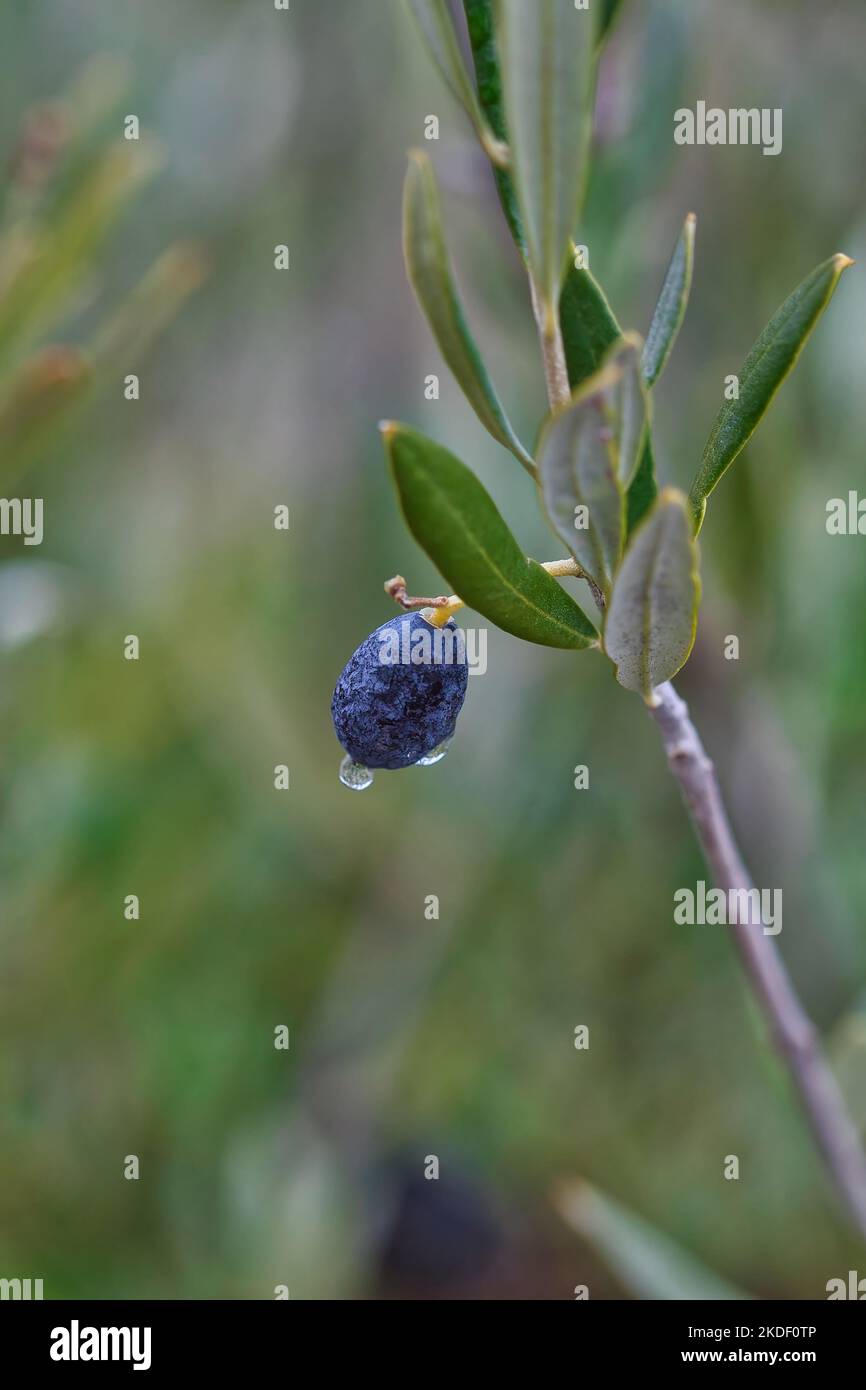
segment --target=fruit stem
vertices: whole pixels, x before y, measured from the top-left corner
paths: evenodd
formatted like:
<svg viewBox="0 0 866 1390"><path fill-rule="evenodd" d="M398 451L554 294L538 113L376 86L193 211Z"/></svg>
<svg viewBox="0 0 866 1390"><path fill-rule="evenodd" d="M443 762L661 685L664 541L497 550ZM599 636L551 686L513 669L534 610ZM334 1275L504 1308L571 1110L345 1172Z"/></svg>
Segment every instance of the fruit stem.
<svg viewBox="0 0 866 1390"><path fill-rule="evenodd" d="M444 627L451 617L467 604L456 594L433 597L413 597L408 594L406 581L402 576L398 575L385 582L384 589L404 610L421 609L423 618L435 627ZM582 569L574 559L570 558L540 563L542 568L555 577L569 576L587 578Z"/></svg>
<svg viewBox="0 0 866 1390"><path fill-rule="evenodd" d="M452 616L466 605L457 595L450 595L444 605L421 611L422 615L432 626L440 628L445 626Z"/></svg>

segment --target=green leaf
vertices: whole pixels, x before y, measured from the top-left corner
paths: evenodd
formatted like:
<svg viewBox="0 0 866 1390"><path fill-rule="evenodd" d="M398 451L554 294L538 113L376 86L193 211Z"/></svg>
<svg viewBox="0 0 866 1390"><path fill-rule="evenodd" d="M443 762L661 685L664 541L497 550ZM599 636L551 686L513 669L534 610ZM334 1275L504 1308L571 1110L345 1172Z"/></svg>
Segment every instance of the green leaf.
<svg viewBox="0 0 866 1390"><path fill-rule="evenodd" d="M655 467L650 433L647 431L639 465L627 493L627 534L631 535L654 503L658 494L658 486L655 475Z"/></svg>
<svg viewBox="0 0 866 1390"><path fill-rule="evenodd" d="M408 7L415 18L432 56L445 81L464 107L486 152L494 164L505 167L509 153L503 142L496 137L481 109L473 83L465 65L449 5L446 0L407 0Z"/></svg>
<svg viewBox="0 0 866 1390"><path fill-rule="evenodd" d="M613 344L624 335L601 288L588 269L575 266L573 255L563 287L560 303L560 321L570 384L573 392L600 368ZM629 535L652 504L657 494L651 438L648 429L645 434L639 465L628 490L627 522Z"/></svg>
<svg viewBox="0 0 866 1390"><path fill-rule="evenodd" d="M579 649L597 645L598 633L568 593L537 562L526 558L486 490L471 471L447 450L406 425L389 422L381 426L387 454L406 520L413 535L463 601L502 629L526 640L551 647Z"/></svg>
<svg viewBox="0 0 866 1390"><path fill-rule="evenodd" d="M579 268L575 265L576 249L572 244L569 268L563 285L560 302L560 323L570 385L573 391L601 367L608 349L622 336L622 331L602 290L588 268Z"/></svg>
<svg viewBox="0 0 866 1390"><path fill-rule="evenodd" d="M480 105L496 138L507 145L508 138L504 108L500 65L493 12L493 0L463 0L475 72ZM514 186L509 169L493 164L495 182L505 217L514 240L522 256L526 258L526 244Z"/></svg>
<svg viewBox="0 0 866 1390"><path fill-rule="evenodd" d="M647 700L655 687L673 677L689 657L695 636L700 588L697 566L697 550L685 495L668 487L661 492L653 508L631 538L615 580L605 622L604 649L615 663L618 682L627 688L641 692Z"/></svg>
<svg viewBox="0 0 866 1390"><path fill-rule="evenodd" d="M641 373L641 338L633 333L616 340L605 359L605 366L588 378L572 397L568 404L549 418L541 433L538 451L538 468L543 500L553 528L585 572L606 595L620 559L625 538L625 493L641 458L647 431L647 397Z"/></svg>
<svg viewBox="0 0 866 1390"><path fill-rule="evenodd" d="M587 1183L573 1183L562 1187L556 1198L557 1206L569 1226L597 1249L625 1287L642 1300L748 1300L751 1296L723 1279L653 1226Z"/></svg>
<svg viewBox="0 0 866 1390"><path fill-rule="evenodd" d="M617 453L610 420L614 397L621 384L624 367L611 365L591 377L562 409L551 416L543 428L538 448L538 469L543 501L553 529L584 571L605 594L609 593L611 582L621 557L625 525L624 494L617 476Z"/></svg>
<svg viewBox="0 0 866 1390"><path fill-rule="evenodd" d="M617 476L622 487L627 489L634 478L643 454L648 428L650 404L643 378L641 365L643 342L637 333L626 333L611 349L604 362L619 369L610 391L609 422L614 436Z"/></svg>
<svg viewBox="0 0 866 1390"><path fill-rule="evenodd" d="M594 77L595 9L577 10L571 0L499 0L497 14L506 114L512 169L527 245L529 261L539 294L551 316L556 312L570 239L577 223L587 173Z"/></svg>
<svg viewBox="0 0 866 1390"><path fill-rule="evenodd" d="M533 477L535 468L531 457L515 434L500 403L466 323L453 279L443 232L440 202L433 168L427 156L419 151L412 151L404 186L403 243L407 274L445 360L482 423L496 440L509 449Z"/></svg>
<svg viewBox="0 0 866 1390"><path fill-rule="evenodd" d="M793 368L806 341L833 294L843 269L854 263L844 254L837 254L814 269L777 310L753 346L739 373L739 399L724 402L705 446L701 466L689 491L697 531L702 524L707 497L750 438L782 383Z"/></svg>
<svg viewBox="0 0 866 1390"><path fill-rule="evenodd" d="M664 281L646 340L643 362L645 378L648 386L654 385L664 370L685 315L692 280L696 218L691 212L686 218Z"/></svg>

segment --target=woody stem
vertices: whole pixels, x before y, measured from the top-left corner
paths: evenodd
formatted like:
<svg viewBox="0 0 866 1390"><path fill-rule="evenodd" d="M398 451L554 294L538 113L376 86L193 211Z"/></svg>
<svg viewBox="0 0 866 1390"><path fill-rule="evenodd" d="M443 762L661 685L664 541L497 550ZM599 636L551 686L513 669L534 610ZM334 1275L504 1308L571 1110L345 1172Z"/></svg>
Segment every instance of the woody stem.
<svg viewBox="0 0 866 1390"><path fill-rule="evenodd" d="M866 1164L860 1138L820 1044L819 1035L800 1002L774 941L757 925L737 920L730 923L749 983L765 1019L772 1040L788 1070L835 1185L859 1232L866 1238ZM671 771L679 785L700 845L717 887L724 891L751 890L752 883L731 829L713 766L692 723L687 706L669 682L655 689L649 711L659 728Z"/></svg>

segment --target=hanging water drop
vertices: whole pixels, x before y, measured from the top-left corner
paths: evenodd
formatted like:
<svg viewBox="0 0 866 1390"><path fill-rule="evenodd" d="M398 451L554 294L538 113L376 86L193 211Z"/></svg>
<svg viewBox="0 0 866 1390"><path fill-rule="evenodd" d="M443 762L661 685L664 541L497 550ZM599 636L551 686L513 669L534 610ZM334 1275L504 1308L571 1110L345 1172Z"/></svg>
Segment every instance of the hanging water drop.
<svg viewBox="0 0 866 1390"><path fill-rule="evenodd" d="M368 767L354 760L348 753L342 760L339 771L340 782L349 789L361 791L371 786L374 780L374 774Z"/></svg>
<svg viewBox="0 0 866 1390"><path fill-rule="evenodd" d="M444 740L426 754L416 761L416 766L428 766L436 764L444 758L452 740L449 738Z"/></svg>

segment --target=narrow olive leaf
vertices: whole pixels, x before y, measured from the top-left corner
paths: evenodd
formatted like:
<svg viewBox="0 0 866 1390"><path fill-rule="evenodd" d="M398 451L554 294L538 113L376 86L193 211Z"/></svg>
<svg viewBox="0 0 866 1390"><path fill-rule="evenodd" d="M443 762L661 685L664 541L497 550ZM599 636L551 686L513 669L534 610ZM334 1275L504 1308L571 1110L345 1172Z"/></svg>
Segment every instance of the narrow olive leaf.
<svg viewBox="0 0 866 1390"><path fill-rule="evenodd" d="M751 1295L731 1284L675 1243L661 1231L589 1184L581 1182L565 1184L555 1193L556 1205L568 1225L595 1248L625 1287L639 1298L650 1300L749 1300Z"/></svg>
<svg viewBox="0 0 866 1390"><path fill-rule="evenodd" d="M853 261L844 254L837 254L814 269L777 310L753 346L739 373L738 400L725 400L705 446L701 465L690 490L690 499L697 532L702 524L707 497L750 438L782 383L793 368L806 341L832 296L841 274Z"/></svg>
<svg viewBox="0 0 866 1390"><path fill-rule="evenodd" d="M410 155L404 188L403 243L407 274L445 360L479 418L491 435L512 452L531 475L535 472L533 461L513 430L500 403L468 327L458 298L445 243L437 185L431 163L425 154L414 150Z"/></svg>
<svg viewBox="0 0 866 1390"><path fill-rule="evenodd" d="M610 421L611 400L621 384L623 366L607 366L584 383L568 404L548 418L540 437L538 452L539 478L544 505L553 529L589 578L607 595L622 554L625 516L624 494L617 477L616 448Z"/></svg>
<svg viewBox="0 0 866 1390"><path fill-rule="evenodd" d="M527 244L529 262L541 297L549 314L555 314L570 241L577 223L587 171L593 95L595 35L595 8L576 9L572 0L498 0L497 17L511 163Z"/></svg>
<svg viewBox="0 0 866 1390"><path fill-rule="evenodd" d="M486 490L470 470L446 449L405 425L387 421L381 426L386 451L406 521L415 538L462 600L505 631L529 641L557 648L582 649L597 645L598 633L568 593L537 562L526 558Z"/></svg>
<svg viewBox="0 0 866 1390"><path fill-rule="evenodd" d="M605 366L584 381L567 405L548 419L542 431L537 452L542 497L553 528L589 577L607 595L622 553L626 532L626 491L636 472L644 450L648 424L648 401L641 370L642 339L636 334L628 334L617 340L606 355Z"/></svg>
<svg viewBox="0 0 866 1390"><path fill-rule="evenodd" d="M576 248L572 246L572 257L560 300L560 322L570 384L573 391L599 369L611 347L624 335L601 288L589 269L580 265ZM647 429L637 470L628 489L627 504L627 530L630 535L654 501L658 491L650 433Z"/></svg>
<svg viewBox="0 0 866 1390"><path fill-rule="evenodd" d="M646 340L643 361L644 375L648 386L654 385L664 370L685 315L692 281L696 219L691 212L686 218L665 277Z"/></svg>
<svg viewBox="0 0 866 1390"><path fill-rule="evenodd" d="M501 73L493 10L493 0L464 0L464 9L475 71L479 103L496 138L506 145L508 139L503 100ZM522 256L526 259L526 244L514 186L509 169L493 163L493 172L503 212L516 245Z"/></svg>
<svg viewBox="0 0 866 1390"><path fill-rule="evenodd" d="M408 7L416 20L430 52L445 81L464 107L483 147L494 164L504 168L508 161L508 151L503 142L497 138L481 109L474 85L465 65L448 0L407 0Z"/></svg>
<svg viewBox="0 0 866 1390"><path fill-rule="evenodd" d="M572 244L569 267L563 284L560 302L560 323L569 381L573 391L601 366L608 350L622 335L622 331L601 288L588 269L576 264L580 259L576 248Z"/></svg>
<svg viewBox="0 0 866 1390"><path fill-rule="evenodd" d="M650 405L649 396L644 383L641 364L643 347L643 341L638 334L629 332L614 344L605 358L605 362L619 369L609 395L609 416L614 438L618 481L624 489L628 488L635 476L642 457L649 426Z"/></svg>
<svg viewBox="0 0 866 1390"><path fill-rule="evenodd" d="M615 664L619 683L649 699L654 688L675 675L689 657L695 636L700 589L697 567L697 553L686 496L668 487L661 492L653 508L631 538L615 580L604 627L604 649Z"/></svg>
<svg viewBox="0 0 866 1390"><path fill-rule="evenodd" d="M627 498L627 535L631 535L655 502L658 492L651 438L648 430L637 471L628 489Z"/></svg>

